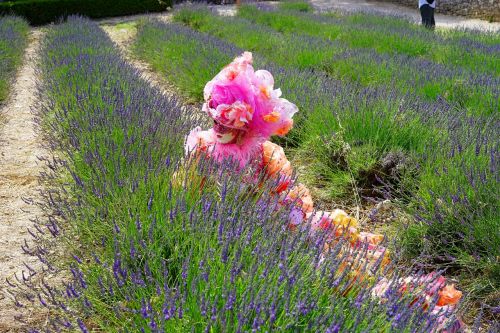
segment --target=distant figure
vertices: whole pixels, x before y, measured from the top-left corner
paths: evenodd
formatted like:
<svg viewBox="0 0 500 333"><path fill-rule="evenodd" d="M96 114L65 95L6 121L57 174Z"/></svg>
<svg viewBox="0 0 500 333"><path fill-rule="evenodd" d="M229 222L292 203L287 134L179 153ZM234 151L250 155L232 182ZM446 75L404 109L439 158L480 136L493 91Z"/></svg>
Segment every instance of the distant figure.
<svg viewBox="0 0 500 333"><path fill-rule="evenodd" d="M419 0L419 8L421 13L422 21L422 25L430 29L434 29L435 27L434 11L435 7L435 1L433 0Z"/></svg>

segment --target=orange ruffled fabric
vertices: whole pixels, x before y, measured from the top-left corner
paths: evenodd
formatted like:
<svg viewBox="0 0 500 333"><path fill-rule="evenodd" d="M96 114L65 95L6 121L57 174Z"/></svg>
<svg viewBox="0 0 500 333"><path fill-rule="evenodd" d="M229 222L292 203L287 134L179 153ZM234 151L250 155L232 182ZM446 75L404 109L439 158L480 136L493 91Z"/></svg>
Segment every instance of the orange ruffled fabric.
<svg viewBox="0 0 500 333"><path fill-rule="evenodd" d="M282 147L269 141L265 141L262 145L262 162L266 172L271 178L280 174L284 176L290 177L292 174L292 169L291 165L286 156Z"/></svg>
<svg viewBox="0 0 500 333"><path fill-rule="evenodd" d="M438 291L439 297L437 304L438 306L453 305L457 304L461 298L462 296L462 292L456 289L455 290L454 284L450 284L452 285L447 285L442 289Z"/></svg>

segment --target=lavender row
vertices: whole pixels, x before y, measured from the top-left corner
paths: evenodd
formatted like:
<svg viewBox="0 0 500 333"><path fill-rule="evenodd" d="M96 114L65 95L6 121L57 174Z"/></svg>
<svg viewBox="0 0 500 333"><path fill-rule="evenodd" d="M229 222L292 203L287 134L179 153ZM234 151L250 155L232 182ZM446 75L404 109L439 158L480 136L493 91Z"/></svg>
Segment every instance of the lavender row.
<svg viewBox="0 0 500 333"><path fill-rule="evenodd" d="M305 66L324 69L339 79L346 79L360 82L366 85L394 85L403 91L409 91L433 101L437 96L441 96L452 102L468 108L473 114L492 114L498 112L498 77L475 67L487 64L494 71L497 57L486 54L474 54L469 57L461 56L459 60L449 59L449 64L440 64L433 58L446 59L447 55L457 53L446 49L434 57L427 55L428 44L421 42L417 43L408 36L404 39L379 31L351 31L342 25L334 26L322 22L319 26L308 24L316 17L308 14L273 14L264 13L249 7L244 7L239 15L246 19L213 19L213 23L209 21L199 28L205 31L212 31L212 24L220 25L224 21L233 21L229 24L237 30L250 32L242 32L240 37L221 31L213 33L235 43L239 46L253 47L264 55L272 58L284 65ZM257 34L262 36L261 44L255 46L251 37ZM307 59L302 56L307 50L315 54ZM293 18L301 18L300 24L293 23ZM463 66L455 65L463 61ZM265 35L273 37L266 40ZM269 31L269 27L276 29Z"/></svg>
<svg viewBox="0 0 500 333"><path fill-rule="evenodd" d="M469 110L470 114L496 114L500 108L500 79L486 74L476 74L462 68L446 66L424 59L401 55L380 54L370 49L352 49L336 55L330 68L332 72L336 72L340 66L359 67L367 77L376 76L375 71L379 73L387 72L387 76L379 75L381 79L369 84L381 84L399 87L403 91L410 91L431 100L435 100L440 97Z"/></svg>
<svg viewBox="0 0 500 333"><path fill-rule="evenodd" d="M437 99L437 104L431 103L426 107L424 101L416 102L417 114L426 109L436 112L422 112L422 118L415 117L426 126L443 126L447 128L445 133L431 135L418 164L419 173L418 182L412 190L398 189L412 193L411 202L415 203L410 210L420 222L425 221L425 227L412 227L410 233L424 239L412 239L411 247L414 255L421 249L427 258L424 262L451 263L459 273L464 266L470 267L470 260L495 262L500 242L498 233L491 234L486 230L495 230L499 227L495 212L499 209L497 197L499 157L498 153L499 121L497 116L499 107L499 83L497 78L488 74L475 74L460 67L441 65L425 59L399 55L392 56L378 53L371 49L352 49L336 56L338 60L345 56L345 67L361 66L372 67L371 75L375 76L388 70L391 82L374 82L380 86L374 89L366 89L377 95L383 86L397 86L398 82L408 82L413 93L417 87L424 87L424 91ZM294 13L295 16L319 20L324 23L345 19ZM431 93L435 78L449 91L443 97ZM495 45L483 44L489 51L484 53L492 61L498 59ZM481 276L491 282L496 280L494 272ZM451 99L458 105L446 107L443 98ZM431 143L436 135L441 139L436 146ZM492 292L496 287L480 290L485 293ZM399 106L404 110L412 103ZM468 109L468 112L458 112L460 108ZM361 94L359 104L365 100ZM498 267L498 263L493 263L490 267ZM332 109L339 106L332 102ZM390 103L399 103L397 98ZM390 192L387 197L395 198ZM424 35L429 32L417 32ZM397 68L397 72L390 69Z"/></svg>

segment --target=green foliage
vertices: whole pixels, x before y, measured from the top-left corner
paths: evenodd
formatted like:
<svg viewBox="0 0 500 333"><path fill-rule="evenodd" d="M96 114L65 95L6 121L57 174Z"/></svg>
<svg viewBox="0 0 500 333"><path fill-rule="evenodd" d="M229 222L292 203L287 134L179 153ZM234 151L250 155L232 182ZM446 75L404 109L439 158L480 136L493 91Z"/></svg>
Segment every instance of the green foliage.
<svg viewBox="0 0 500 333"><path fill-rule="evenodd" d="M415 174L396 161L392 168L403 168L399 170L387 170L382 165L384 160L398 151L407 164L412 158L421 154L426 147L436 149L438 144L435 135L441 132L438 128L423 125L417 115L399 114L395 101L364 101L354 92L351 96L336 99L343 100L342 109L338 109L333 112L320 108L311 110L299 131L301 140L297 149L292 151L295 165L304 166L303 171L299 174L304 175L306 184L313 186L324 201L341 200L346 204L352 205L362 196L379 197L380 193L374 192L374 187L383 185L375 178L399 185L400 181L414 181ZM400 174L388 174L392 171ZM394 193L396 197L403 193Z"/></svg>
<svg viewBox="0 0 500 333"><path fill-rule="evenodd" d="M293 1L281 1L279 4L279 8L283 10L287 10L301 12L312 12L313 8L311 4L307 2L301 1L291 0Z"/></svg>
<svg viewBox="0 0 500 333"><path fill-rule="evenodd" d="M50 23L73 14L78 14L94 18L136 14L140 13L162 11L172 6L172 0L122 0L118 1L110 0L20 0L16 1L9 1L0 3L0 14L5 14L14 13L17 15L25 17L32 25L40 25Z"/></svg>
<svg viewBox="0 0 500 333"><path fill-rule="evenodd" d="M281 32L297 33L310 35L327 39L340 41L352 48L371 48L381 53L398 54L403 54L415 57L424 57L438 63L459 65L472 70L493 73L498 76L500 63L498 57L484 56L481 50L464 49L457 41L461 38L466 38L493 45L499 42L498 37L493 33L485 33L480 35L466 31L458 32L448 32L449 29L437 32L438 39L434 32L421 29L418 25L410 23L406 20L392 17L384 17L361 13L343 16L335 16L329 19L321 15L307 15L284 11L266 12L260 11L252 5L247 5L240 8L238 16L260 24L269 26Z"/></svg>
<svg viewBox="0 0 500 333"><path fill-rule="evenodd" d="M308 179L307 184L323 193L322 198L326 200L349 200L353 192L353 187L360 186L358 195L365 195L372 190L376 176L384 179L387 175L381 174L381 161L392 152L399 152L408 157L420 154L427 148L437 146L435 136L442 131L427 124L423 125L419 115L408 110L404 114L398 109L402 100L381 98L373 100L367 96L365 100L354 86L352 91L343 91L335 95L313 94L321 89L321 79L312 75L301 75L292 71L283 77L276 76L277 84L289 99L297 103L300 109L305 110L295 116L295 128L282 142L292 148L294 163L300 170L303 165L305 170L299 173ZM211 67L222 68L234 56L223 52L224 45L215 41L199 42L200 35L196 38L189 36L189 30L175 34L176 25L169 26L146 23L139 32L134 48L139 52L138 56L152 64L168 76L172 82L191 97L201 101L203 96L199 93L191 94L192 87L203 88L199 81L205 82L211 79L215 73ZM209 17L202 12L183 9L179 13L178 20L200 28L206 28ZM329 138L334 137L339 133L344 133L341 141L351 147L345 156L342 167L335 167L336 161L335 146L340 143ZM260 66L266 67L266 60L260 54L255 54L255 61ZM235 25L229 24L227 29L222 26L218 31L228 31ZM184 67L188 69L187 74L183 72Z"/></svg>
<svg viewBox="0 0 500 333"><path fill-rule="evenodd" d="M27 43L29 28L28 22L18 17L7 17L0 17L0 102L4 100L8 97L9 90L15 70L21 64L23 52Z"/></svg>
<svg viewBox="0 0 500 333"><path fill-rule="evenodd" d="M153 320L167 332L203 331L207 326L212 332L235 331L240 323L244 331L250 330L255 318L261 318L259 311L252 308L257 301L257 309L273 307L276 313L273 320L262 319L261 329L271 331L303 331L317 322L332 322L341 317L342 327L351 332L372 331L383 332L390 330L392 318L387 314L387 305L367 296L356 298L357 289L370 286L377 280L369 276L353 288L352 282L366 264L353 258L348 266L343 266L344 254L328 256L321 271L315 263L323 251L323 245L313 245L307 233L293 233L282 227L288 220L288 212L277 209L275 197L269 195L269 188L256 189L254 184L247 184L233 168L197 164L193 159L183 159L182 144L186 131L199 121L183 115L181 107L152 88L119 57L114 45L97 26L83 19L72 18L69 22L50 28L42 46L40 66L43 94L47 101L42 125L65 165L56 174L64 184L64 191L52 191L50 202L65 219L65 248L82 259L77 268L86 282L79 291L81 297L62 297L68 308L80 310L88 328L107 332L147 330ZM166 40L166 46L141 55L154 58L155 52L166 52L171 63L157 62L158 66L188 65L176 52L192 59L193 72L207 64L199 60L207 50L174 33L170 36L147 24L140 27L138 44L151 47L154 40ZM415 312L409 304L412 298L401 298L398 303L416 326L421 326L419 306ZM314 301L307 311L297 311L305 299ZM184 43L201 52L201 56L180 47ZM334 154L342 148L333 143L328 150ZM215 53L210 57L225 61L221 54ZM81 300L88 300L93 307L82 306ZM173 308L170 319L166 319L166 311ZM229 295L234 295L234 303L229 305ZM120 278L122 265L127 277ZM65 181L69 171L75 178ZM178 80L183 85L188 76Z"/></svg>
<svg viewBox="0 0 500 333"><path fill-rule="evenodd" d="M285 34L304 34L339 43L337 53L342 54L344 50L353 50L372 49L381 54L395 54L406 55L411 58L424 58L452 68L456 66L468 70L453 76L447 75L443 78L427 76L424 72L400 64L387 57L381 63L373 60L373 55L359 52L327 60L328 71L340 78L358 81L366 85L394 84L402 91L409 91L426 97L431 100L441 96L470 110L472 114L498 112L498 99L494 89L481 89L467 85L466 94L456 93L456 82L466 82L465 74L482 72L499 76L500 58L485 52L480 48L464 48L465 39L487 45L494 45L500 42L495 34L487 33L481 34L464 31L449 32L449 29L440 31L436 34L422 29L416 25L401 19L364 14L358 14L336 17L327 20L323 16L298 14L284 11L268 12L259 11L253 5L241 6L238 15L252 22L267 26ZM410 77L416 82L410 86L407 81Z"/></svg>

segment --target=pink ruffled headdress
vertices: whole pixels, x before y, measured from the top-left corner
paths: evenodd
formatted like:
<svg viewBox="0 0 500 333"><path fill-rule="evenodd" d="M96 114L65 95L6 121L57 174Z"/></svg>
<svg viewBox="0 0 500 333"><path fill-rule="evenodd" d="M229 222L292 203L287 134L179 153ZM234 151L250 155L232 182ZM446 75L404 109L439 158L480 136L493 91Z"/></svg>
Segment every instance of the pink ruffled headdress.
<svg viewBox="0 0 500 333"><path fill-rule="evenodd" d="M252 64L252 53L244 52L207 83L204 89L204 100L203 109L214 121L214 128L204 131L199 128L194 129L188 136L186 142L186 150L190 152L200 150L219 161L226 158L232 158L237 161L241 167L245 166L257 152L261 150L261 145L273 135L285 136L293 125L292 117L298 110L296 106L285 99L281 98L281 89L274 89L274 78L267 70L260 70L254 71Z"/></svg>

